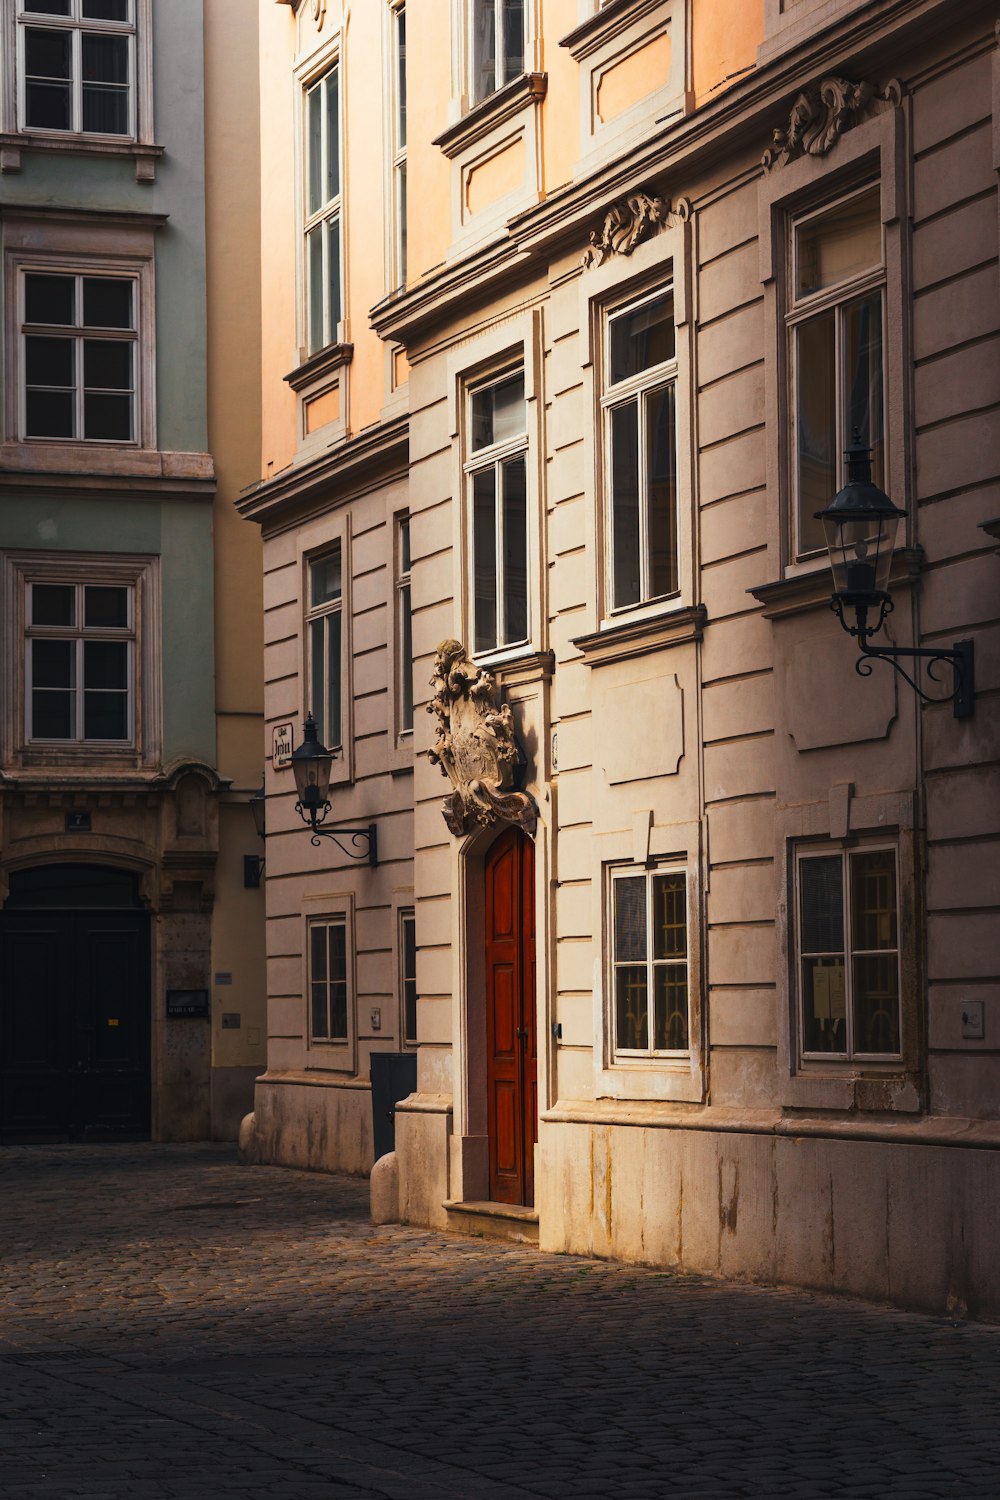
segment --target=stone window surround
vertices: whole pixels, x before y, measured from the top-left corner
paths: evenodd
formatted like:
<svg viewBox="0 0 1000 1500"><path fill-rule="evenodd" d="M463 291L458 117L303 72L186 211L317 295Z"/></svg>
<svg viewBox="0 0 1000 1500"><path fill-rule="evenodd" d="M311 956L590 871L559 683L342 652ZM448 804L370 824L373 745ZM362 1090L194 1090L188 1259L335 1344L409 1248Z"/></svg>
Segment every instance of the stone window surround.
<svg viewBox="0 0 1000 1500"><path fill-rule="evenodd" d="M0 169L4 174L22 171L22 151L28 149L76 155L108 155L134 158L136 181L154 182L157 160L163 153L163 147L154 145L152 30L152 0L134 0L136 37L134 90L136 133L132 139L84 132L53 132L30 130L21 126L20 79L22 49L20 43L0 50ZM21 30L18 14L20 0L0 0L0 26L6 38Z"/></svg>
<svg viewBox="0 0 1000 1500"><path fill-rule="evenodd" d="M817 208L854 188L880 183L884 237L887 322L883 359L887 491L899 507L909 510L910 471L906 456L910 428L907 377L907 336L902 317L907 215L904 125L904 110L892 106L840 135L827 156L807 154L763 174L758 187L760 277L765 297L765 410L779 414L765 429L767 492L779 500L767 507L768 553L779 560L782 580L793 580L806 573L826 572L829 560L822 554L796 562L792 548L791 411L790 367L785 317L788 300L789 232L794 216L806 208Z"/></svg>
<svg viewBox="0 0 1000 1500"><path fill-rule="evenodd" d="M587 2L588 13L575 29L560 39L557 45L568 50L580 68L580 157L573 170L574 181L586 176L627 150L632 143L648 132L651 120L662 123L685 116L694 104L689 86L690 18L688 0L607 0L598 7ZM598 95L604 75L662 35L669 37L671 45L670 72L665 82L605 123L598 115Z"/></svg>
<svg viewBox="0 0 1000 1500"><path fill-rule="evenodd" d="M4 437L0 455L4 468L60 473L85 474L107 471L116 474L148 475L150 453L156 449L154 234L164 221L163 216L4 207L1 211L4 243L4 320L6 329L17 333L4 339ZM136 441L117 443L62 439L23 439L23 344L20 333L24 273L34 271L74 274L104 272L135 278L137 284Z"/></svg>
<svg viewBox="0 0 1000 1500"><path fill-rule="evenodd" d="M296 551L300 592L299 614L301 625L298 641L297 661L302 724L311 707L309 701L309 655L307 619L309 612L309 566L331 551L336 544L340 544L342 572L341 629L342 674L341 685L341 719L342 741L339 755L333 760L331 772L331 789L352 784L354 779L353 589L350 511L342 509L324 515L300 527L296 535Z"/></svg>
<svg viewBox="0 0 1000 1500"><path fill-rule="evenodd" d="M323 39L307 30L304 23L309 7L300 7L296 17L299 23L299 48L292 71L295 96L294 111L295 166L294 177L294 209L298 251L295 258L296 292L296 340L298 364L292 376L297 377L328 352L351 349L349 317L349 259L347 251L346 214L343 209L349 200L347 121L349 114L347 104L348 81L341 35L338 30ZM308 347L308 300L305 259L306 188L306 92L335 66L339 68L340 148L340 192L341 318L337 336L331 344L311 354ZM340 420L347 423L345 389L342 393Z"/></svg>
<svg viewBox="0 0 1000 1500"><path fill-rule="evenodd" d="M0 761L7 768L49 767L79 768L82 761L100 772L154 769L160 761L162 732L160 617L160 560L157 556L107 553L27 552L18 550L0 554L3 605L2 632L10 647L0 657L0 701L5 707L0 723ZM76 743L33 745L26 742L25 659L23 647L26 631L26 586L28 582L109 584L134 588L134 669L133 740L129 746Z"/></svg>
<svg viewBox="0 0 1000 1500"><path fill-rule="evenodd" d="M831 787L828 801L779 810L776 815L775 868L779 894L775 935L777 953L784 956L777 966L776 979L778 1089L783 1108L918 1113L923 1107L922 1047L923 987L916 926L919 844L913 792L855 796L851 783L839 783ZM897 851L901 993L901 1061L876 1062L800 1059L798 1030L798 987L795 932L795 856L801 848L815 849L827 840L832 851L863 847L874 842L894 844Z"/></svg>
<svg viewBox="0 0 1000 1500"><path fill-rule="evenodd" d="M454 493L453 597L457 602L458 636L464 641L471 640L472 618L466 559L471 556L471 528L469 524L465 462L471 451L468 429L470 389L516 365L524 369L527 441L526 456L528 529L528 643L474 655L474 661L494 672L547 651L547 595L544 486L542 356L542 316L539 309L496 320L474 340L464 343L447 356L448 423L453 457Z"/></svg>
<svg viewBox="0 0 1000 1500"><path fill-rule="evenodd" d="M703 1103L706 1095L702 950L705 916L701 876L702 831L699 823L663 825L654 823L653 810L634 812L631 828L594 834L595 862L592 871L592 929L599 946L601 984L594 989L593 1026L595 1099ZM688 959L690 1043L688 1056L614 1061L612 1012L614 997L611 973L610 894L611 872L625 867L649 870L684 867L687 875Z"/></svg>
<svg viewBox="0 0 1000 1500"><path fill-rule="evenodd" d="M302 896L303 909L300 917L302 941L303 1036L306 1056L305 1067L309 1072L318 1071L355 1075L357 1071L357 1005L355 897L352 891L334 891ZM347 982L347 1039L345 1043L312 1037L311 1008L311 951L310 936L312 927L342 921L346 930L345 942Z"/></svg>
<svg viewBox="0 0 1000 1500"><path fill-rule="evenodd" d="M584 472L599 476L600 492L595 494L590 523L593 528L591 597L596 601L593 633L607 630L609 643L617 638L633 653L635 631L617 628L649 620L651 631L660 631L674 614L686 621L696 606L699 578L694 546L697 474L692 451L693 414L691 388L693 327L690 286L691 221L682 217L639 245L630 256L614 254L602 265L583 271L579 279L579 321L582 371L593 418L584 435ZM679 592L668 599L645 602L613 612L609 609L610 583L607 537L607 482L601 400L608 314L658 288L673 286L677 363L676 388ZM580 639L589 642L590 632L582 634Z"/></svg>

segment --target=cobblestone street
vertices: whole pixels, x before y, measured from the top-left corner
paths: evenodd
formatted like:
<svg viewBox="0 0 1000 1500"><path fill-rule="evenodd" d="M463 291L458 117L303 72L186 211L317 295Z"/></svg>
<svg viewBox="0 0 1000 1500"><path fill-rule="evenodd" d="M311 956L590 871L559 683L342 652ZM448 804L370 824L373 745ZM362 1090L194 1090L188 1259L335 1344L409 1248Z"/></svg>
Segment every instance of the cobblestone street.
<svg viewBox="0 0 1000 1500"><path fill-rule="evenodd" d="M2 1500L113 1500L347 1497L644 1497L997 1496L1000 1492L1000 1331L825 1298L723 1284L368 1222L366 1183L265 1167L240 1168L229 1146L18 1148L0 1151L2 1284L0 1336Z"/></svg>

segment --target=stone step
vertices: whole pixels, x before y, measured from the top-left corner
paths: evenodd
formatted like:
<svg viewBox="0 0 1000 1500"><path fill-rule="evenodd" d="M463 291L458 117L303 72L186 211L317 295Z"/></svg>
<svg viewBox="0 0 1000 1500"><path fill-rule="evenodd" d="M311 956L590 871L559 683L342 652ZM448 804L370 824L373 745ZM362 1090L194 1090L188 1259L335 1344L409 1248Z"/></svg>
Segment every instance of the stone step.
<svg viewBox="0 0 1000 1500"><path fill-rule="evenodd" d="M539 1242L538 1213L535 1208L484 1201L466 1201L448 1200L443 1205L448 1217L448 1230L468 1235L536 1246Z"/></svg>

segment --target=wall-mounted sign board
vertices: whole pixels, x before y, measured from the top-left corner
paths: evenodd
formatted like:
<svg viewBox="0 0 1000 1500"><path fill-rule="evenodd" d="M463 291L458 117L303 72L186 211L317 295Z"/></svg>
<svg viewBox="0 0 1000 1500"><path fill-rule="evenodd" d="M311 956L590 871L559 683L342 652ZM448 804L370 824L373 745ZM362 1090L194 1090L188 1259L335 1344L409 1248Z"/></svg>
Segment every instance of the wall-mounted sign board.
<svg viewBox="0 0 1000 1500"><path fill-rule="evenodd" d="M293 748L294 724L290 722L272 726L272 764L274 769L284 769L290 765Z"/></svg>
<svg viewBox="0 0 1000 1500"><path fill-rule="evenodd" d="M166 1014L168 1018L194 1018L207 1017L209 1013L209 998L207 989L167 989L166 994Z"/></svg>

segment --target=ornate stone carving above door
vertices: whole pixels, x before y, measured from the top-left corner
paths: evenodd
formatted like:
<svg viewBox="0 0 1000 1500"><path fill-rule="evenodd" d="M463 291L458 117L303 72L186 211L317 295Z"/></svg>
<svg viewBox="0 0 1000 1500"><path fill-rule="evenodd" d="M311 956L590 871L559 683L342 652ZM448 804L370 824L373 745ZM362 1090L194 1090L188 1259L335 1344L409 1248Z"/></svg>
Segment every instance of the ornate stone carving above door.
<svg viewBox="0 0 1000 1500"><path fill-rule="evenodd" d="M510 707L497 704L495 682L492 675L469 660L464 646L456 640L444 640L437 650L431 684L435 695L426 710L437 715L437 736L429 757L449 779L454 790L444 801L442 812L450 832L457 835L498 822L510 822L532 835L537 821L534 805L529 795L512 789L515 769L520 759Z"/></svg>

